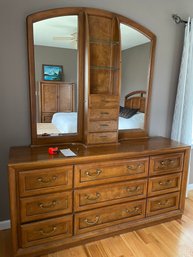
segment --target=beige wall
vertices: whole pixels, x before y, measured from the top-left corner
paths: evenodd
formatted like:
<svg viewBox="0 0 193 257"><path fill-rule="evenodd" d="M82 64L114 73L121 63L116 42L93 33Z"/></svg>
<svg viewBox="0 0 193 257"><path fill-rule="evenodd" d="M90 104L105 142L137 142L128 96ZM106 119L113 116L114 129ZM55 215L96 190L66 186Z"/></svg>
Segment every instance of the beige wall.
<svg viewBox="0 0 193 257"><path fill-rule="evenodd" d="M7 169L8 155L9 147L15 145L30 145L30 123L28 79L26 36L26 16L34 12L52 8L72 6L83 6L100 8L119 13L134 20L150 29L157 37L157 43L151 108L150 119L150 135L170 136L170 132L173 112L178 74L183 41L184 30L183 25L175 25L170 16L175 12L185 19L189 16L193 16L193 0L158 0L118 0L57 0L53 1L43 0L19 0L15 1L11 0L0 0L0 7L0 89L0 158L0 220L9 219L8 190Z"/></svg>

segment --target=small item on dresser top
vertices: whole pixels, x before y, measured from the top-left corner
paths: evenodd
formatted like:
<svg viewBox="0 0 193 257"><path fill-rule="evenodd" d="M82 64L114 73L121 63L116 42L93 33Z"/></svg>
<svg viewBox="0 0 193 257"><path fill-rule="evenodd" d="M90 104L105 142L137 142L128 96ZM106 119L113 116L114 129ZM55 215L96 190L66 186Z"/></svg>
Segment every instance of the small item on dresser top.
<svg viewBox="0 0 193 257"><path fill-rule="evenodd" d="M69 149L61 149L60 151L65 157L69 157L76 156L76 155L73 151L68 148Z"/></svg>
<svg viewBox="0 0 193 257"><path fill-rule="evenodd" d="M59 151L58 147L49 147L48 149L48 153L51 155L59 153Z"/></svg>

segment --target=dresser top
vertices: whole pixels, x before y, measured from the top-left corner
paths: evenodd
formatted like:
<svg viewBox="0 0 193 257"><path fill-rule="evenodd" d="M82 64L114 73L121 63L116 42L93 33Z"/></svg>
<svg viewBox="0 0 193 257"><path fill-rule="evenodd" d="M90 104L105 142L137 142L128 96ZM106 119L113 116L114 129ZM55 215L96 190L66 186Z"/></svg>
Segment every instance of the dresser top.
<svg viewBox="0 0 193 257"><path fill-rule="evenodd" d="M54 155L48 155L48 146L40 147L21 146L17 147L11 147L10 151L9 166L25 163L27 164L32 163L44 163L44 165L46 161L50 165L52 163L58 164L62 163L69 164L73 164L91 161L102 161L113 160L113 158L129 158L147 155L148 154L154 155L155 154L162 154L165 152L182 151L190 147L167 138L159 137L152 137L152 138L141 140L137 140L123 141L118 144L114 145L93 146L86 148L84 145L76 143L72 144L66 144L59 147L61 149L69 148L77 155L74 157L66 157L61 153Z"/></svg>

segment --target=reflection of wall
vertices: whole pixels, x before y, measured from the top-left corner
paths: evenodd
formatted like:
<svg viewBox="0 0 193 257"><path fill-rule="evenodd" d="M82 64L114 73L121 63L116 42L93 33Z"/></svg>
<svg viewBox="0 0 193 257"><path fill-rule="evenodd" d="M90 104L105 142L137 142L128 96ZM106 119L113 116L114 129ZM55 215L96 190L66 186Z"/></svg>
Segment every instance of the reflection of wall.
<svg viewBox="0 0 193 257"><path fill-rule="evenodd" d="M61 65L63 66L64 76L64 81L67 82L74 82L75 84L75 99L77 99L77 50L71 49L66 49L53 47L41 46L35 46L35 71L36 71L35 75L36 81L40 81L42 78L42 64ZM75 111L77 108L76 103L75 105Z"/></svg>
<svg viewBox="0 0 193 257"><path fill-rule="evenodd" d="M122 71L121 92L121 104L123 107L124 103L124 96L132 91L139 90L146 90L147 88L147 82L149 65L150 47L150 43L146 43L146 44L141 45L127 49L122 51Z"/></svg>

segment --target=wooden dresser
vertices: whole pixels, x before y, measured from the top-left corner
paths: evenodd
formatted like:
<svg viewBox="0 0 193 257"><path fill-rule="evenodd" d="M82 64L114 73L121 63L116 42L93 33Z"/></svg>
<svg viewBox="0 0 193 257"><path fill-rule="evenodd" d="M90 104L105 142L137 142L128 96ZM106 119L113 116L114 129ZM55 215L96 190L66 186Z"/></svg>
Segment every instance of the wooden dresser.
<svg viewBox="0 0 193 257"><path fill-rule="evenodd" d="M116 234L176 218L180 218L184 208L188 165L190 148L166 138L157 137L144 140L138 140L124 141L116 145L86 148L80 144L65 145L60 148L69 148L76 153L77 157L65 157L60 153L52 156L48 154L47 147L13 147L10 152L9 173L11 219L14 256L39 256L57 250Z"/></svg>
<svg viewBox="0 0 193 257"><path fill-rule="evenodd" d="M75 109L74 83L66 82L41 81L40 84L40 107L41 113L40 115L42 124L43 123L50 123L52 119L53 114L57 112L73 112Z"/></svg>

